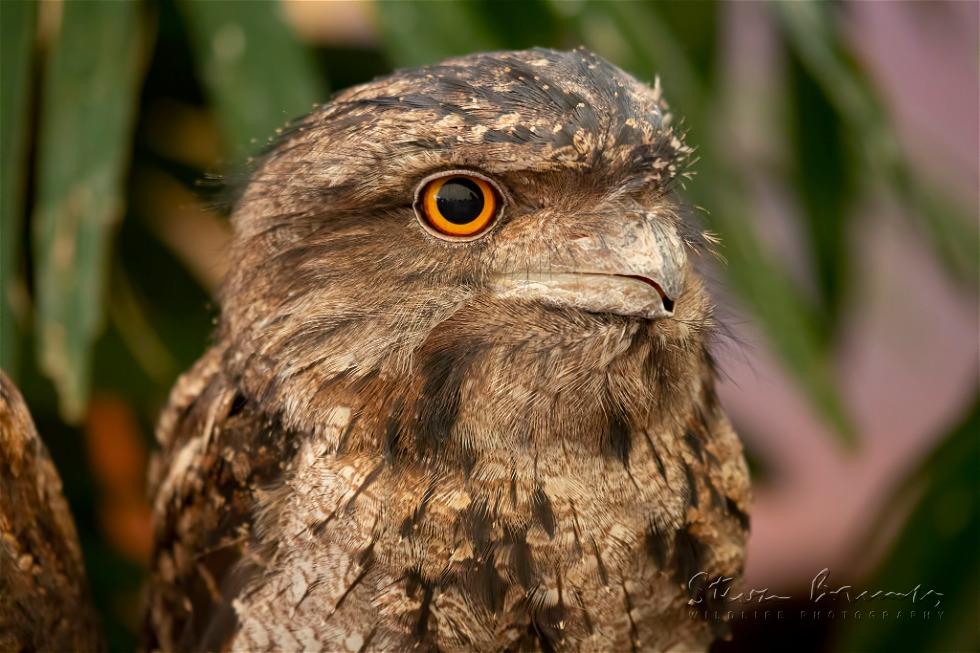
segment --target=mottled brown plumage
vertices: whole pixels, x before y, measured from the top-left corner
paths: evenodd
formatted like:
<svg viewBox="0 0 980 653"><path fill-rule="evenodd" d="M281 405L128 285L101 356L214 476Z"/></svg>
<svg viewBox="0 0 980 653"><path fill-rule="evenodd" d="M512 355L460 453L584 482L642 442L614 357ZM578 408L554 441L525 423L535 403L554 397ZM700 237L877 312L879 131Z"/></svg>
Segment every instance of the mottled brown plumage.
<svg viewBox="0 0 980 653"><path fill-rule="evenodd" d="M101 651L104 647L96 617L90 601L78 539L68 506L62 494L61 482L20 394L6 375L0 370L0 651Z"/></svg>
<svg viewBox="0 0 980 653"><path fill-rule="evenodd" d="M148 645L165 650L677 650L703 649L724 627L689 614L692 575L739 577L743 563L749 485L741 447L716 400L710 353L711 305L693 263L703 240L687 222L671 188L688 155L659 94L589 52L528 51L469 56L351 88L295 124L260 163L235 208L232 268L221 295L221 325L214 345L176 385L157 432L162 450L154 470L156 549L147 620ZM420 180L446 170L471 170L495 181L503 197L504 213L486 235L471 242L447 242L422 229L412 205ZM640 315L637 302L653 302L657 310Z"/></svg>

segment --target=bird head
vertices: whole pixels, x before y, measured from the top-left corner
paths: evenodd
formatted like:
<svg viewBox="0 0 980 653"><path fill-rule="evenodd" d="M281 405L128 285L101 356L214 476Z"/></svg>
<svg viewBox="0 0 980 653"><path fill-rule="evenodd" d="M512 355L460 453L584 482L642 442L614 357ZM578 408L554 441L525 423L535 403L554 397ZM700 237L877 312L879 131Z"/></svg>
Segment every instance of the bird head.
<svg viewBox="0 0 980 653"><path fill-rule="evenodd" d="M701 329L710 319L710 303L689 258L698 240L671 190L691 151L674 130L658 85L650 88L589 51L534 50L473 55L393 75L347 90L292 125L261 160L234 211L234 265L223 290L221 338L229 343L228 361L255 395L273 397L287 413L316 402L316 394L334 379L410 376L423 360L441 360L446 371L493 350L504 360L532 356L554 383L585 389L589 375L605 377L610 360L641 347L645 360L670 349L701 357Z"/></svg>

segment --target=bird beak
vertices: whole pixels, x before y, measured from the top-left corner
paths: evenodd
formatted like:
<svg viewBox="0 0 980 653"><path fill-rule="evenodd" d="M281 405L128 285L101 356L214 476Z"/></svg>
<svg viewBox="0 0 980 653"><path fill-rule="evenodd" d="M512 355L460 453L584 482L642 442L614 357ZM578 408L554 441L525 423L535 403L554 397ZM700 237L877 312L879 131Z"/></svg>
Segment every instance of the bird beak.
<svg viewBox="0 0 980 653"><path fill-rule="evenodd" d="M683 243L673 228L646 219L614 225L612 232L573 239L546 260L526 261L519 269L512 267L499 271L492 280L494 294L503 298L536 301L559 307L567 307L598 313L608 313L654 320L672 316L683 287L686 259Z"/></svg>

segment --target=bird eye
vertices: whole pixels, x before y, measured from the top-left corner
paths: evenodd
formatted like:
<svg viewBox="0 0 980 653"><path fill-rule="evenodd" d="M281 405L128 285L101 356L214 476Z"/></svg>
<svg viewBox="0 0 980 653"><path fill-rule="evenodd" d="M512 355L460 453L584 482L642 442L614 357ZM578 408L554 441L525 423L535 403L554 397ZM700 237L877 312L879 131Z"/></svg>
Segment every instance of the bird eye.
<svg viewBox="0 0 980 653"><path fill-rule="evenodd" d="M470 174L450 174L427 181L423 187L417 201L417 209L421 214L425 224L440 235L458 239L475 237L487 229L499 213L499 204L498 196L490 182L480 177Z"/></svg>

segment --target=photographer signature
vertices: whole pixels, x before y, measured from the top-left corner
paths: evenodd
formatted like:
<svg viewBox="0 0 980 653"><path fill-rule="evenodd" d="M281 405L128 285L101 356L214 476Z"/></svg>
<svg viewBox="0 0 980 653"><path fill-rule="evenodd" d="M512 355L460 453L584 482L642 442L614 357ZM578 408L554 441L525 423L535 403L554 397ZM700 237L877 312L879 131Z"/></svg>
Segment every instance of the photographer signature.
<svg viewBox="0 0 980 653"><path fill-rule="evenodd" d="M910 600L912 604L922 603L928 600L934 601L932 607L937 608L941 605L944 594L933 589L923 590L921 583L906 591L899 591L879 589L858 589L851 585L834 586L830 584L830 572L828 568L824 568L811 579L808 601L812 603L839 601L851 604L879 599L900 600ZM692 596L688 605L703 604L705 600L750 603L763 603L771 601L790 600L791 596L772 593L768 588L735 591L733 584L735 579L730 577L720 577L710 578L707 572L702 571L693 575L687 584Z"/></svg>

